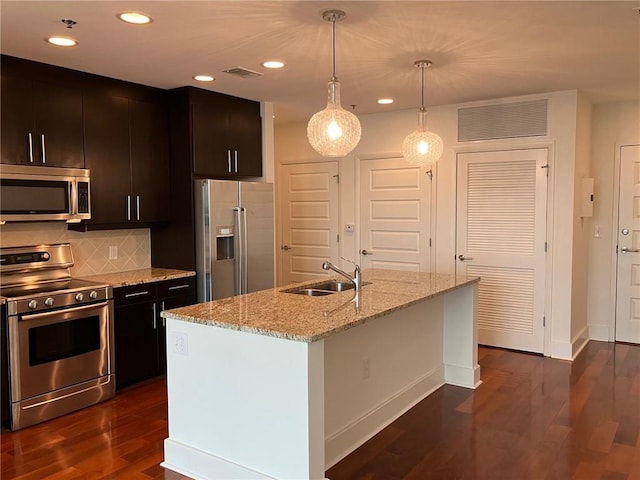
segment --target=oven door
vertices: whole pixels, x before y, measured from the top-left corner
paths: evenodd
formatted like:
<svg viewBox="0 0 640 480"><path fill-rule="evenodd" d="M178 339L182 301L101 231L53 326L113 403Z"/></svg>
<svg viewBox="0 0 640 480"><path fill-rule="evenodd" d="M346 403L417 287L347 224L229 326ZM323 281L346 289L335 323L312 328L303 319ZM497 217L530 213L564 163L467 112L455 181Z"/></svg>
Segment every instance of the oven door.
<svg viewBox="0 0 640 480"><path fill-rule="evenodd" d="M112 305L109 301L96 304L41 313L29 314L10 317L9 326L10 333L11 381L12 401L16 402L101 377L112 373L112 344L113 334L110 320Z"/></svg>

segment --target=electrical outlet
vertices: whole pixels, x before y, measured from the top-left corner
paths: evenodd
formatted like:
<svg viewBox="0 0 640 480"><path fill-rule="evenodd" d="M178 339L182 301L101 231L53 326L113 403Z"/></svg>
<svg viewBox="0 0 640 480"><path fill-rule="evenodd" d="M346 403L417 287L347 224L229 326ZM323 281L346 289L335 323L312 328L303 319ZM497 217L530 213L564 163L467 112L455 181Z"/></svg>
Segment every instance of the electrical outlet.
<svg viewBox="0 0 640 480"><path fill-rule="evenodd" d="M370 376L370 360L368 359L364 359L362 363L362 379L365 380L369 378Z"/></svg>
<svg viewBox="0 0 640 480"><path fill-rule="evenodd" d="M187 334L179 332L172 332L171 337L171 341L172 349L173 353L186 356L188 353L188 339Z"/></svg>
<svg viewBox="0 0 640 480"><path fill-rule="evenodd" d="M118 246L109 246L109 260L116 260L118 257Z"/></svg>

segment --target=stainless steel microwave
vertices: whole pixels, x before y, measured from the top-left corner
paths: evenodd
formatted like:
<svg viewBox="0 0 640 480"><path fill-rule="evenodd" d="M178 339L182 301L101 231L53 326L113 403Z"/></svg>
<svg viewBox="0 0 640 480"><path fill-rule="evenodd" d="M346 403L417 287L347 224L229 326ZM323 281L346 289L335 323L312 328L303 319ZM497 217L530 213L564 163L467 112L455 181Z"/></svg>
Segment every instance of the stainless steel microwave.
<svg viewBox="0 0 640 480"><path fill-rule="evenodd" d="M86 169L79 169L22 165L13 165L1 164L0 169L0 223L15 221L65 221L69 223L76 223L86 219L90 219L90 172Z"/></svg>

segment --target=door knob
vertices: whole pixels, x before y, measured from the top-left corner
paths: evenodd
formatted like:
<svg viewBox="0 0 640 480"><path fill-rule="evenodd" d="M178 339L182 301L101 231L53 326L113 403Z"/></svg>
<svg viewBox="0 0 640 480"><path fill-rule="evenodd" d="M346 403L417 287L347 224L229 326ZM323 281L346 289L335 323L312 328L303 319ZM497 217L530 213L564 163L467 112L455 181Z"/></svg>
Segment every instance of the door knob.
<svg viewBox="0 0 640 480"><path fill-rule="evenodd" d="M364 250L361 250L361 254L364 255L373 255L373 253L366 250L366 249L362 249Z"/></svg>
<svg viewBox="0 0 640 480"><path fill-rule="evenodd" d="M291 250L291 247L287 245L283 245L282 244L281 249L285 251Z"/></svg>
<svg viewBox="0 0 640 480"><path fill-rule="evenodd" d="M460 261L473 260L473 258L471 257L466 257L465 255L461 254L457 256Z"/></svg>
<svg viewBox="0 0 640 480"><path fill-rule="evenodd" d="M623 247L620 249L621 253L636 253L640 252L640 249L632 249L625 247Z"/></svg>

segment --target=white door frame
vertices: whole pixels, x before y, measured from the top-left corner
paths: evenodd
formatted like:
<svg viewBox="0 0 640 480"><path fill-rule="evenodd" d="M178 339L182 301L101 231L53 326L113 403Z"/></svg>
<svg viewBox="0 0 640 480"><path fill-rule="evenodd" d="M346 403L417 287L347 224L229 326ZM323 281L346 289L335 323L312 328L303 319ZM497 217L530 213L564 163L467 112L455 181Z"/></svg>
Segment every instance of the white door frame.
<svg viewBox="0 0 640 480"><path fill-rule="evenodd" d="M361 195L361 161L402 158L402 152L386 152L378 154L363 154L355 156L355 200L355 217L358 221L355 238L355 245L354 258L358 258L357 264L360 264L361 226L359 221L361 213L360 203ZM423 168L425 172L431 170L432 174L430 194L430 203L431 207L430 218L430 235L432 242L429 261L431 266L431 270L435 271L436 252L437 250L435 230L437 221L437 163Z"/></svg>
<svg viewBox="0 0 640 480"><path fill-rule="evenodd" d="M555 159L555 142L546 139L538 140L533 139L518 140L509 139L504 141L489 141L471 144L458 144L451 147L454 153L453 171L450 180L450 200L454 217L450 224L450 240L448 249L450 253L451 271L455 273L456 263L454 256L456 249L456 240L457 220L456 216L457 206L457 159L459 153L478 153L487 152L545 148L548 150L548 163L547 202L546 223L548 248L545 265L545 297L544 308L546 320L546 325L544 329L543 356L551 356L551 333L553 320L552 301L553 272L554 204L555 177L554 173Z"/></svg>
<svg viewBox="0 0 640 480"><path fill-rule="evenodd" d="M614 184L613 191L612 228L611 237L612 241L611 250L611 278L609 328L609 342L615 342L616 333L615 330L616 325L617 287L617 269L618 255L615 247L617 244L618 234L620 226L619 211L620 178L621 170L621 156L623 147L628 147L637 146L639 143L616 143L615 147L614 164Z"/></svg>

